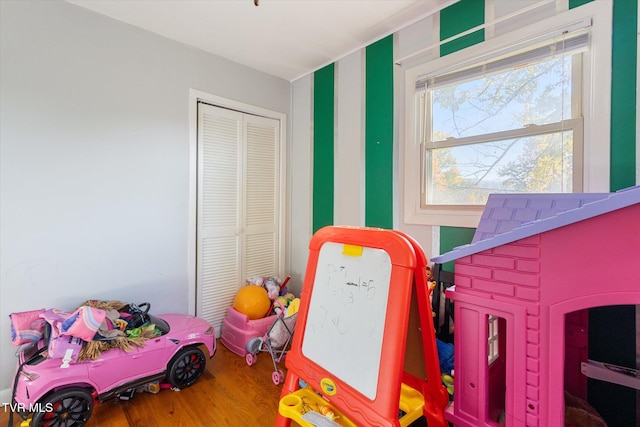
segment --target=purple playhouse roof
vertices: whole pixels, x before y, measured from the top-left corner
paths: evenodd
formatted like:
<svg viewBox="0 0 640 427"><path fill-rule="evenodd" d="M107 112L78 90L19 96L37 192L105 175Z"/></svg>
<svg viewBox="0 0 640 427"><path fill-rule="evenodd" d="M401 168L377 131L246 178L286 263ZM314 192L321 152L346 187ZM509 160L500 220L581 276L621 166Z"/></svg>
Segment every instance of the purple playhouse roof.
<svg viewBox="0 0 640 427"><path fill-rule="evenodd" d="M457 247L451 251L430 260L435 263L444 263L525 238L567 225L640 203L640 185L612 193L573 193L551 194L490 194L471 244Z"/></svg>

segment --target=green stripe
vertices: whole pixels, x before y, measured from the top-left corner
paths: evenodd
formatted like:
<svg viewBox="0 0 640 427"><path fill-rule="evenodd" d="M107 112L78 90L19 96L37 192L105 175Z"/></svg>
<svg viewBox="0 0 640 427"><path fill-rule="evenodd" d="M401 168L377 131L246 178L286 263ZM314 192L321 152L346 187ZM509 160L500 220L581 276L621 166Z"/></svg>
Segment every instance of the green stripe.
<svg viewBox="0 0 640 427"><path fill-rule="evenodd" d="M613 15L611 109L611 147L610 188L612 192L635 185L636 159L636 105L637 31L637 1L623 1L615 0L613 7Z"/></svg>
<svg viewBox="0 0 640 427"><path fill-rule="evenodd" d="M462 0L442 10L440 14L440 41L456 35L483 24L485 12L485 0ZM484 28L439 46L440 48L440 56L444 56L457 51L484 41Z"/></svg>
<svg viewBox="0 0 640 427"><path fill-rule="evenodd" d="M313 215L312 224L314 232L325 226L333 224L334 202L334 63L314 72L313 115Z"/></svg>
<svg viewBox="0 0 640 427"><path fill-rule="evenodd" d="M484 0L462 0L442 10L440 16L440 41L461 33L484 23L485 4ZM440 253L443 254L458 246L470 243L475 232L474 228L448 227L440 227ZM484 41L484 30L479 30L468 35L442 45L440 49L441 56L446 55ZM443 269L449 271L453 271L454 267L454 262L444 264Z"/></svg>
<svg viewBox="0 0 640 427"><path fill-rule="evenodd" d="M569 9L572 9L591 2L594 0L569 0Z"/></svg>
<svg viewBox="0 0 640 427"><path fill-rule="evenodd" d="M440 255L450 251L458 246L469 244L472 240L475 233L475 228L449 227L442 226L440 229ZM450 271L454 271L454 261L453 261L443 264L443 270Z"/></svg>
<svg viewBox="0 0 640 427"><path fill-rule="evenodd" d="M366 47L365 132L365 226L391 229L393 226L393 131L394 111L393 88L393 36L391 35Z"/></svg>

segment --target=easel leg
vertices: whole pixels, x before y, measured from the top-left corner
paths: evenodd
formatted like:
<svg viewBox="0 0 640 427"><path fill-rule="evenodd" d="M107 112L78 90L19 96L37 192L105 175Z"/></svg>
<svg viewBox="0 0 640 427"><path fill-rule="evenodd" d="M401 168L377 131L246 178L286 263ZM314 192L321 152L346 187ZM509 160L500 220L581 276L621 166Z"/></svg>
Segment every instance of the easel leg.
<svg viewBox="0 0 640 427"><path fill-rule="evenodd" d="M280 398L282 398L295 391L299 388L299 377L289 372L288 372L283 386ZM274 427L291 427L291 419L286 417L282 416L278 409L275 422Z"/></svg>

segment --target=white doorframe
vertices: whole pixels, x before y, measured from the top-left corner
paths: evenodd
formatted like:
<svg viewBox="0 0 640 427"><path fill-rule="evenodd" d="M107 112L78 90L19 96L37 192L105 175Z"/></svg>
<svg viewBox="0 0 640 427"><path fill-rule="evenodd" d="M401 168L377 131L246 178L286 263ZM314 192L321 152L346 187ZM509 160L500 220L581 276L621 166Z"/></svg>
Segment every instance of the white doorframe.
<svg viewBox="0 0 640 427"><path fill-rule="evenodd" d="M196 316L196 298L197 292L196 283L197 259L196 255L197 207L197 148L198 102L204 102L216 106L273 119L280 121L280 156L281 160L280 167L280 222L282 231L279 235L279 252L280 267L279 276L284 277L286 269L285 248L285 241L286 185L286 114L266 109L193 89L190 89L189 96L189 169L188 216L187 269L188 291L188 313Z"/></svg>

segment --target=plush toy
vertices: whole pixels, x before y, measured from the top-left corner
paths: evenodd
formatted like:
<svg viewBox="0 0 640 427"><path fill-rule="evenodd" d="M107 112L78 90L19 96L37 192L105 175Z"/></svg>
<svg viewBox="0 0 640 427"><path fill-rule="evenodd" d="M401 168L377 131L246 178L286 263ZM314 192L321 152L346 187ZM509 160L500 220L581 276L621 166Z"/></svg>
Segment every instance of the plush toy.
<svg viewBox="0 0 640 427"><path fill-rule="evenodd" d="M45 325L43 320L40 315L44 313L45 309L13 313L9 314L11 335L13 345L18 346L32 342L38 342L42 337Z"/></svg>
<svg viewBox="0 0 640 427"><path fill-rule="evenodd" d="M437 346L440 369L442 373L451 374L454 368L454 348L453 344L444 342L436 338L436 342Z"/></svg>
<svg viewBox="0 0 640 427"><path fill-rule="evenodd" d="M444 342L436 338L436 341L442 381L450 396L453 396L454 392L454 383L453 379L454 371L454 348L453 344Z"/></svg>
<svg viewBox="0 0 640 427"><path fill-rule="evenodd" d="M288 305L285 317L290 317L298 313L300 304L300 299L298 298L293 298Z"/></svg>
<svg viewBox="0 0 640 427"><path fill-rule="evenodd" d="M454 396L454 380L453 376L450 375L442 372L441 377L443 384L447 390L447 391L450 396Z"/></svg>
<svg viewBox="0 0 640 427"><path fill-rule="evenodd" d="M253 277L251 278L247 278L245 281L246 285L252 285L259 286L263 286L264 277Z"/></svg>
<svg viewBox="0 0 640 427"><path fill-rule="evenodd" d="M433 279L433 274L432 270L428 265L426 268L426 277L429 290L429 302L430 306L433 306L433 292L436 286L436 282ZM432 311L432 316L434 319L434 321L438 321L434 318L436 317L436 312Z"/></svg>
<svg viewBox="0 0 640 427"><path fill-rule="evenodd" d="M283 309L287 309L291 302L295 297L292 293L287 293L287 294L277 297L274 302L273 306L273 310L275 314L279 314L281 313Z"/></svg>
<svg viewBox="0 0 640 427"><path fill-rule="evenodd" d="M270 277L263 280L263 285L267 291L269 299L273 302L280 294L280 280L276 277Z"/></svg>
<svg viewBox="0 0 640 427"><path fill-rule="evenodd" d="M269 299L272 301L276 300L277 297L281 295L281 280L277 277L255 277L251 278L246 278L246 285L253 285L262 287L266 289Z"/></svg>

